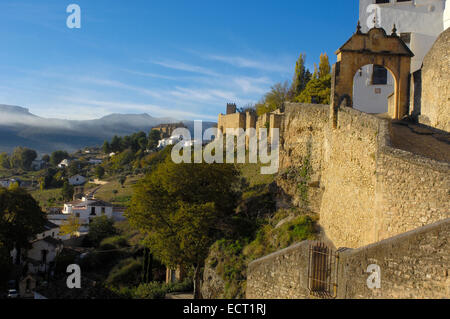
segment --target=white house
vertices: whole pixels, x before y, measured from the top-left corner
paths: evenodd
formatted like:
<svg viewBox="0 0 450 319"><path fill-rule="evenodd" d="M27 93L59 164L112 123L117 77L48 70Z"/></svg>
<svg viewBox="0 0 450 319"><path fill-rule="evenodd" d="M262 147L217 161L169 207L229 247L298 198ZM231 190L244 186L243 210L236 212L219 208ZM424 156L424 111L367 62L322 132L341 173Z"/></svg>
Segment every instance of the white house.
<svg viewBox="0 0 450 319"><path fill-rule="evenodd" d="M50 270L54 267L54 263L57 256L63 249L63 244L62 240L51 237L46 237L41 239L37 239L31 242L31 248L27 252L25 262L28 263L28 271L31 273L46 272Z"/></svg>
<svg viewBox="0 0 450 319"><path fill-rule="evenodd" d="M365 33L374 26L383 28L387 33L391 34L395 23L396 32L408 46L414 54L411 63L411 73L420 69L425 55L431 48L437 38L450 24L450 0L360 0L359 17L361 25L361 31ZM395 83L390 71L382 67L371 65L363 66L355 75L353 103L355 108L368 113L387 113L387 97L393 93Z"/></svg>
<svg viewBox="0 0 450 319"><path fill-rule="evenodd" d="M115 220L120 220L121 214L117 211L115 212L112 204L105 202L101 200L93 199L89 199L85 197L83 199L71 202L65 204L63 209L62 214L56 214L48 215L48 219L53 223L57 225L61 225L65 223L72 214L79 219L81 225L79 232L81 234L86 234L89 230L89 225L95 217L106 216Z"/></svg>
<svg viewBox="0 0 450 319"><path fill-rule="evenodd" d="M58 165L59 168L64 168L68 167L71 161L69 159L65 159L61 161Z"/></svg>
<svg viewBox="0 0 450 319"><path fill-rule="evenodd" d="M62 251L63 245L61 238L59 235L59 226L49 221L46 221L43 232L36 235L36 238L30 242L31 246L27 251L22 251L19 257L15 248L11 252L11 256L14 262L15 263L28 264L28 270L30 273L45 272L52 269L56 256Z"/></svg>
<svg viewBox="0 0 450 319"><path fill-rule="evenodd" d="M87 179L85 177L78 174L69 178L68 181L70 185L77 186L85 184L87 181Z"/></svg>
<svg viewBox="0 0 450 319"><path fill-rule="evenodd" d="M20 179L16 178L14 178L10 179L0 180L0 186L2 187L9 188L11 184L18 183L20 185L22 185L22 181Z"/></svg>

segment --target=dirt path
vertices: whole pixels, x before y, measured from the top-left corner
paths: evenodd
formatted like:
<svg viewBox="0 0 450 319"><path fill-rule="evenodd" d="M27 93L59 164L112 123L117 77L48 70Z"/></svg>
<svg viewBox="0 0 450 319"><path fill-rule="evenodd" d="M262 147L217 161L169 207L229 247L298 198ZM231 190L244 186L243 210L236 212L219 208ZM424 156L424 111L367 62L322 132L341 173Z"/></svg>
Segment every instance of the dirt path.
<svg viewBox="0 0 450 319"><path fill-rule="evenodd" d="M404 150L420 155L437 160L438 161L450 162L450 133L437 130L422 125L409 123L404 121L392 121L392 133L391 138L392 146Z"/></svg>

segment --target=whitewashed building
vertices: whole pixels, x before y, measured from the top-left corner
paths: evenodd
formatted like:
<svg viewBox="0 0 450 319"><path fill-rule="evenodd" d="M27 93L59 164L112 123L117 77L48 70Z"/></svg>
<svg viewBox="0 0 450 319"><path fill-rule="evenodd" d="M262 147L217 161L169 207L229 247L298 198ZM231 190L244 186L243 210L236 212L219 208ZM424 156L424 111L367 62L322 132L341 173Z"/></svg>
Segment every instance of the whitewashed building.
<svg viewBox="0 0 450 319"><path fill-rule="evenodd" d="M65 168L69 166L71 161L69 159L65 159L61 161L58 165L59 168Z"/></svg>
<svg viewBox="0 0 450 319"><path fill-rule="evenodd" d="M121 215L120 213L114 210L113 205L104 201L95 199L89 199L84 196L81 200L73 201L65 204L61 214L49 214L47 218L53 223L60 226L67 222L70 216L74 216L79 219L81 226L79 230L79 234L84 234L88 233L89 229L89 225L95 217L105 216L117 220Z"/></svg>
<svg viewBox="0 0 450 319"><path fill-rule="evenodd" d="M414 54L411 63L411 74L421 68L424 57L431 48L437 38L450 24L450 0L360 0L359 17L361 25L361 31L365 33L374 26L383 28L390 35L395 24L396 32L408 46ZM387 113L387 98L393 93L395 84L391 72L380 66L368 65L361 68L354 78L353 103L355 108L368 113Z"/></svg>

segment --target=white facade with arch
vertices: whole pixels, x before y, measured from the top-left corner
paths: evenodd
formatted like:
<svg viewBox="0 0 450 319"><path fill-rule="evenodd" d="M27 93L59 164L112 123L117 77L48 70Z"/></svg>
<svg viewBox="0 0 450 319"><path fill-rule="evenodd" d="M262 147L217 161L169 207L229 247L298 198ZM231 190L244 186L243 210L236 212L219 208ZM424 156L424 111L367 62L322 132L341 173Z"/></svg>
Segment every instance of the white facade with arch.
<svg viewBox="0 0 450 319"><path fill-rule="evenodd" d="M413 0L409 1L391 0L360 0L359 17L362 29L364 33L374 26L374 21L376 21L376 27L382 27L389 34L391 35L394 24L396 25L396 33L404 40L415 56L411 59L411 73L421 69L424 57L428 52L441 32L450 26L450 0ZM384 113L387 109L388 98L393 92L394 88L392 75L388 71L386 85L372 83L373 65L366 65L355 75L353 97L355 108L368 113Z"/></svg>

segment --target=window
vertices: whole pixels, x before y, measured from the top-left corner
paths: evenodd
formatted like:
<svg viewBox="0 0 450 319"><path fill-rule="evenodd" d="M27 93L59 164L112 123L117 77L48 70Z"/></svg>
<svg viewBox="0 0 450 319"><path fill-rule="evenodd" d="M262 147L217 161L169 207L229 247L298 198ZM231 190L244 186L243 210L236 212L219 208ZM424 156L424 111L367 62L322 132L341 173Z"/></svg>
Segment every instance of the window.
<svg viewBox="0 0 450 319"><path fill-rule="evenodd" d="M377 4L390 3L390 0L376 0L375 3Z"/></svg>
<svg viewBox="0 0 450 319"><path fill-rule="evenodd" d="M106 208L104 207L102 207L101 210L102 215L104 215L106 211Z"/></svg>
<svg viewBox="0 0 450 319"><path fill-rule="evenodd" d="M91 207L91 216L96 215L95 211L95 207Z"/></svg>
<svg viewBox="0 0 450 319"><path fill-rule="evenodd" d="M387 83L387 69L381 66L375 65L374 65L373 69L372 78L372 85L386 85Z"/></svg>

